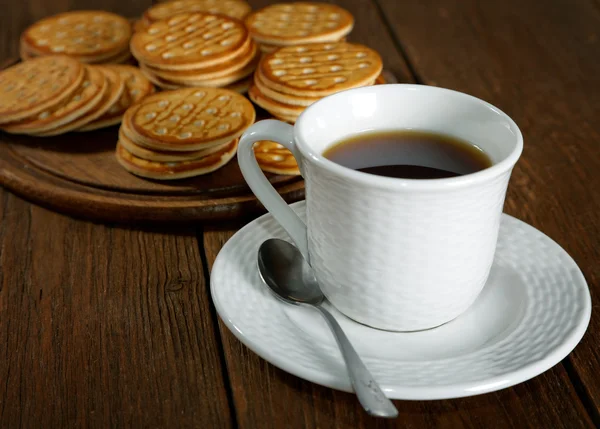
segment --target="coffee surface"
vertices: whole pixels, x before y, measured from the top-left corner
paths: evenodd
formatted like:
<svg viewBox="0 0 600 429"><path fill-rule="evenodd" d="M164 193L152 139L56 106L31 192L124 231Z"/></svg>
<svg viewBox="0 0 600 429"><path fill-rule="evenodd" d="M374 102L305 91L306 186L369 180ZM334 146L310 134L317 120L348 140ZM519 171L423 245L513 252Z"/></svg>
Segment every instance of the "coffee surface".
<svg viewBox="0 0 600 429"><path fill-rule="evenodd" d="M476 145L451 136L423 131L407 130L362 133L340 141L332 145L323 153L324 157L340 165L363 172L376 175L396 178L415 179L436 179L454 177L473 173L489 167L493 164L488 155Z"/></svg>

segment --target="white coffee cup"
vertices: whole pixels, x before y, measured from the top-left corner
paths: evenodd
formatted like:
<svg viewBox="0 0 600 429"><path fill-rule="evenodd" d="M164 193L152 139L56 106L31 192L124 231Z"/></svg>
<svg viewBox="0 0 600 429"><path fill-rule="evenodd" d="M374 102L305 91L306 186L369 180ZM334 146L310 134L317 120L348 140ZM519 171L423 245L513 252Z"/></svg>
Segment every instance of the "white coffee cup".
<svg viewBox="0 0 600 429"><path fill-rule="evenodd" d="M252 191L287 232L314 268L324 294L339 311L358 322L380 329L403 331L421 330L438 326L456 318L474 302L486 282L493 260L502 210L510 174L522 151L523 141L519 128L507 115L488 103L463 93L421 85L394 84L373 86L341 92L318 101L304 111L294 126L274 120L261 121L250 127L240 140L238 158L241 170ZM323 157L324 151L340 140L365 132L403 130L423 130L456 137L478 145L491 158L493 166L478 172L453 178L421 180L392 178L373 175L346 168ZM297 160L306 185L307 224L303 223L269 183L257 164L252 147L259 140L274 140L291 150Z"/></svg>

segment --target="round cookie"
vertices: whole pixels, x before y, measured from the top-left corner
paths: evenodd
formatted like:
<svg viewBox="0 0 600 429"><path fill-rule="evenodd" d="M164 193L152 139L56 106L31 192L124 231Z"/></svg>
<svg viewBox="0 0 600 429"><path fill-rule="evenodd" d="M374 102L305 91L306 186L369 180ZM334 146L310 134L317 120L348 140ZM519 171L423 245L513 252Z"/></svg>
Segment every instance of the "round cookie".
<svg viewBox="0 0 600 429"><path fill-rule="evenodd" d="M148 9L144 14L144 23L147 25L157 21L169 18L178 14L185 13L202 12L206 13L221 14L238 19L244 19L251 11L251 7L244 0L179 0L177 1L172 1L155 5Z"/></svg>
<svg viewBox="0 0 600 429"><path fill-rule="evenodd" d="M101 72L105 77L107 81L107 90L104 91L104 95L96 107L86 114L75 120L60 127L55 128L49 131L41 133L37 133L38 136L51 136L61 134L78 129L83 126L96 120L109 110L120 98L124 90L125 84L118 73L106 67L99 66L95 66L95 69Z"/></svg>
<svg viewBox="0 0 600 429"><path fill-rule="evenodd" d="M317 101L321 99L321 97L304 97L296 96L288 94L282 94L269 88L266 84L262 81L260 73L255 73L253 83L263 95L277 102L283 103L288 105L295 106L307 107Z"/></svg>
<svg viewBox="0 0 600 429"><path fill-rule="evenodd" d="M74 11L60 14L43 19L32 25L22 34L21 41L30 54L47 55L65 54L76 58L83 62L93 63L102 61L124 51L127 47L132 31L129 21L125 18L115 14L103 11Z"/></svg>
<svg viewBox="0 0 600 429"><path fill-rule="evenodd" d="M158 76L150 69L146 66L140 63L140 69L144 75L150 82L158 87L163 90L174 90L179 89L183 87L183 85L173 83L163 79Z"/></svg>
<svg viewBox="0 0 600 429"><path fill-rule="evenodd" d="M245 97L235 92L219 88L205 88L197 89L187 88L173 91L163 92L148 96L127 111L124 117L122 127L126 135L135 142L146 147L162 150L183 151L197 150L226 143L241 135L255 121L255 109Z"/></svg>
<svg viewBox="0 0 600 429"><path fill-rule="evenodd" d="M271 89L281 93L299 96L318 97L323 97L343 90L372 84L382 70L382 61L380 55L375 51L362 45L344 42L336 43L321 43L281 48L275 52L263 56L257 69L263 82Z"/></svg>
<svg viewBox="0 0 600 429"><path fill-rule="evenodd" d="M245 68L252 63L255 69L260 55L256 44L252 41L248 47L247 51L240 56L232 59L224 63L215 66L189 70L179 71L163 70L150 67L146 67L152 74L162 79L170 81L173 83L179 83L184 84L188 82L195 82L204 80L208 80L231 76Z"/></svg>
<svg viewBox="0 0 600 429"><path fill-rule="evenodd" d="M118 142L129 152L133 155L139 158L151 161L166 162L176 162L194 160L217 152L223 149L228 143L196 151L185 152L167 151L162 151L151 149L135 144L130 138L126 136L122 129L120 129Z"/></svg>
<svg viewBox="0 0 600 429"><path fill-rule="evenodd" d="M131 41L131 51L139 62L155 68L166 70L187 70L213 66L223 63L233 58L239 57L248 47L251 41L243 23L235 19L222 15L215 15L199 13L189 13L179 15L153 24L143 31L135 33Z"/></svg>
<svg viewBox="0 0 600 429"><path fill-rule="evenodd" d="M248 92L249 97L253 102L274 115L297 118L305 109L305 107L299 106L293 106L270 99L263 94L256 85L252 85Z"/></svg>
<svg viewBox="0 0 600 429"><path fill-rule="evenodd" d="M110 64L102 67L118 73L125 86L120 98L100 117L92 122L82 127L79 131L88 131L102 128L117 124L121 122L123 115L130 106L156 90L152 84L137 67L126 65L116 65Z"/></svg>
<svg viewBox="0 0 600 429"><path fill-rule="evenodd" d="M172 180L186 178L210 173L219 169L229 162L236 154L238 139L236 138L217 152L195 160L175 162L161 162L145 160L134 155L127 151L121 144L117 144L116 154L117 160L126 170L133 174L143 177L158 180Z"/></svg>
<svg viewBox="0 0 600 429"><path fill-rule="evenodd" d="M99 70L86 65L84 78L78 89L67 99L56 105L43 111L33 118L10 124L4 126L4 130L11 133L22 134L36 134L46 132L62 126L76 120L95 108L102 99L108 86L106 77Z"/></svg>
<svg viewBox="0 0 600 429"><path fill-rule="evenodd" d="M72 95L80 85L83 79L85 71L83 66L74 59L63 56L55 56L29 60L6 69L0 72L0 124L24 120L34 116L60 103Z"/></svg>
<svg viewBox="0 0 600 429"><path fill-rule="evenodd" d="M346 36L353 29L354 19L349 12L339 6L322 3L302 3L283 3L271 5L250 14L245 21L251 35L256 41L267 45L286 46L307 43L312 43L336 41Z"/></svg>
<svg viewBox="0 0 600 429"><path fill-rule="evenodd" d="M276 142L270 141L257 141L253 147L254 153L260 168L264 171L276 174L285 175L299 175L300 171L297 163L294 157L290 151L282 145Z"/></svg>
<svg viewBox="0 0 600 429"><path fill-rule="evenodd" d="M234 83L245 78L253 73L256 68L259 58L260 57L256 57L255 60L247 64L243 68L228 75L209 79L192 79L190 78L181 80L177 79L166 79L157 73L152 73L160 79L160 81L167 82L170 84L193 87L223 87Z"/></svg>

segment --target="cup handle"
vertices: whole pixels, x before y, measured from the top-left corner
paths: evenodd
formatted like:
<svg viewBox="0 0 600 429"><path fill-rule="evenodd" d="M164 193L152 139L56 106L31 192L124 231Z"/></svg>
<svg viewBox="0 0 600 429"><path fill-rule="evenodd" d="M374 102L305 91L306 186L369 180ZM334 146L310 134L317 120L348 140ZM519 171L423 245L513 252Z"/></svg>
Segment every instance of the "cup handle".
<svg viewBox="0 0 600 429"><path fill-rule="evenodd" d="M293 126L277 120L263 120L252 125L242 136L240 140L237 153L238 161L242 174L254 194L290 236L305 258L308 260L307 228L305 224L283 199L267 179L259 166L254 153L253 146L255 142L263 140L274 141L284 146L291 151L298 162L300 158L300 154L294 142Z"/></svg>

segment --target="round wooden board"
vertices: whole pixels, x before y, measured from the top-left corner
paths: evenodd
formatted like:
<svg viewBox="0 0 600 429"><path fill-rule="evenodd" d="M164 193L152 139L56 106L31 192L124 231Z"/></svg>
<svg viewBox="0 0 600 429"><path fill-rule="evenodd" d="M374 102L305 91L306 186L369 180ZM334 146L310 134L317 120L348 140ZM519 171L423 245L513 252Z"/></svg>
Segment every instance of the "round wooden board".
<svg viewBox="0 0 600 429"><path fill-rule="evenodd" d="M132 222L188 222L205 220L232 219L251 215L264 210L245 183L236 158L215 172L194 178L169 181L156 181L139 178L125 171L116 160L114 152L118 136L118 125L107 129L84 133L72 133L48 138L12 135L0 131L0 144L4 145L0 153L0 184L26 199L70 215L105 221ZM267 174L267 177L286 201L291 202L304 198L304 183L301 177Z"/></svg>
<svg viewBox="0 0 600 429"><path fill-rule="evenodd" d="M112 127L107 129L88 133L71 133L57 137L41 138L0 133L0 143L4 146L0 153L0 183L12 191L34 202L71 215L106 221L165 221L192 221L218 219L230 219L253 214L262 208L245 183L235 159L216 172L195 178L161 182L139 178L125 171L116 161L114 151L119 127ZM269 179L288 203L304 198L304 185L301 177L268 175Z"/></svg>

